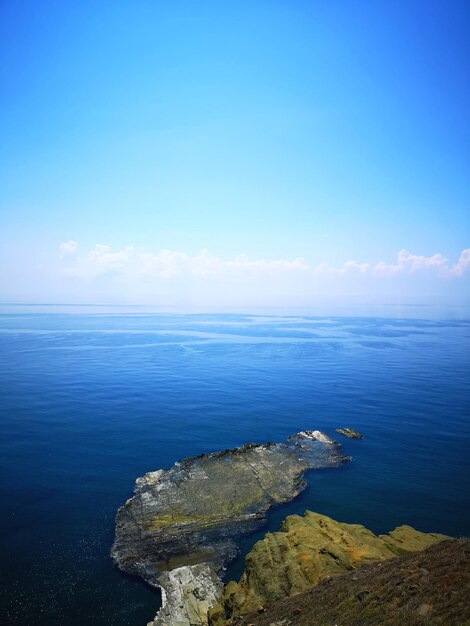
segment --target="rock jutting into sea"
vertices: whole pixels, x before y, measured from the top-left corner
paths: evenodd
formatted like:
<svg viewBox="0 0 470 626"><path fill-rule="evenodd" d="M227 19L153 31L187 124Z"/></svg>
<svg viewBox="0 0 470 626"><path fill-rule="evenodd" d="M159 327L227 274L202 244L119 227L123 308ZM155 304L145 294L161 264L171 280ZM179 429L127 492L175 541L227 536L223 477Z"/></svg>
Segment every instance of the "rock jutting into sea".
<svg viewBox="0 0 470 626"><path fill-rule="evenodd" d="M246 615L236 617L231 620L232 626L323 626L327 625L360 626L470 626L470 539L454 539L441 541L423 550L411 552L386 560L365 565L341 575L325 578L313 587L263 607L263 611L254 611Z"/></svg>
<svg viewBox="0 0 470 626"><path fill-rule="evenodd" d="M150 584L162 589L162 607L151 624L155 626L194 626L207 624L207 612L221 594L223 585L218 577L224 566L237 555L236 539L262 525L268 509L274 505L290 501L302 491L306 484L303 475L307 470L339 466L350 458L343 455L338 444L320 431L305 431L292 436L285 443L248 444L238 448L189 458L175 464L168 470L151 471L136 481L135 494L118 511L116 519L116 533L111 555L121 570L141 577Z"/></svg>
<svg viewBox="0 0 470 626"><path fill-rule="evenodd" d="M209 622L211 626L223 626L236 623L237 618L315 587L321 580L341 575L370 563L385 561L410 552L417 552L450 538L440 534L420 532L409 526L401 526L386 535L376 535L362 525L341 523L321 514L306 511L304 516L292 515L287 517L278 532L267 533L264 538L256 543L246 558L245 570L239 582L229 581L218 601L209 611Z"/></svg>

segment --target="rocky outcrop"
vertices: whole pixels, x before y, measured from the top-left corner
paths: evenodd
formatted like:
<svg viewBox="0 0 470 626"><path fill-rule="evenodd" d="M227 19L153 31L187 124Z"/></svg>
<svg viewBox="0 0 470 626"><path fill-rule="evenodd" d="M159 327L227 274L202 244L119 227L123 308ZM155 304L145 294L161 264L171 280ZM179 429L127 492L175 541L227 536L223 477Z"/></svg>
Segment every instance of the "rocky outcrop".
<svg viewBox="0 0 470 626"><path fill-rule="evenodd" d="M211 566L204 564L199 564L180 567L160 574L159 583L162 590L162 608L158 613L154 621L150 622L148 626L196 626L206 626L208 609L213 605L222 592L223 584Z"/></svg>
<svg viewBox="0 0 470 626"><path fill-rule="evenodd" d="M306 511L303 517L295 515L286 518L279 532L267 533L264 539L256 543L246 558L245 570L239 582L228 582L218 602L209 612L211 626L222 626L235 616L246 614L265 606L304 591L315 586L323 579L340 575L369 563L391 559L398 555L421 550L448 538L444 535L420 532L408 526L400 526L387 535L376 535L362 525L341 523L323 515Z"/></svg>
<svg viewBox="0 0 470 626"><path fill-rule="evenodd" d="M354 429L349 427L347 428L339 428L335 429L338 433L350 439L363 439L364 437L363 435Z"/></svg>
<svg viewBox="0 0 470 626"><path fill-rule="evenodd" d="M236 449L185 459L166 471L160 470L149 473L136 481L135 495L119 509L116 519L116 533L111 555L119 567L130 574L141 576L145 581L162 589L162 609L155 619L154 625L189 626L204 624L207 610L221 590L217 574L237 553L236 541L239 536L252 530L264 522L267 511L271 506L292 500L306 486L302 476L308 469L336 467L348 459L341 454L339 445L319 431L306 431L290 437L285 443L251 444Z"/></svg>
<svg viewBox="0 0 470 626"><path fill-rule="evenodd" d="M470 626L470 541L461 539L441 542L422 551L410 553L393 559L361 567L344 575L325 579L312 589L274 603L264 608L262 612L255 612L233 620L233 626L322 626L338 624L350 626L422 626L426 625L457 626Z"/></svg>

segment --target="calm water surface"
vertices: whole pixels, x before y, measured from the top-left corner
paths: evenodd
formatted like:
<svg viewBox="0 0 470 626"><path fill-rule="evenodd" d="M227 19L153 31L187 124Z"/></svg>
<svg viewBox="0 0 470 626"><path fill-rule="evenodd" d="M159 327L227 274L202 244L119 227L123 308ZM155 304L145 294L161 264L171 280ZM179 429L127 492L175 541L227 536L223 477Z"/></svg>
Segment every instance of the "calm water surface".
<svg viewBox="0 0 470 626"><path fill-rule="evenodd" d="M2 568L0 624L136 626L145 625L158 609L159 595L137 580L121 576L109 558L116 509L131 495L135 478L148 471L163 468L184 457L256 441L281 440L302 429L319 428L334 436L335 427L352 425L366 434L364 441L340 441L354 460L340 469L311 473L309 487L297 500L270 513L268 529L276 529L284 515L310 508L343 521L363 523L379 534L405 522L420 529L456 535L470 535L468 464L470 389L470 322L467 315L449 320L428 317L425 309L420 318L397 317L395 313L378 317L300 315L156 314L145 309L123 310L4 307L0 311L0 388L1 400L0 485ZM238 576L243 563L241 558L230 567L227 576ZM243 541L242 552L247 551L262 532Z"/></svg>

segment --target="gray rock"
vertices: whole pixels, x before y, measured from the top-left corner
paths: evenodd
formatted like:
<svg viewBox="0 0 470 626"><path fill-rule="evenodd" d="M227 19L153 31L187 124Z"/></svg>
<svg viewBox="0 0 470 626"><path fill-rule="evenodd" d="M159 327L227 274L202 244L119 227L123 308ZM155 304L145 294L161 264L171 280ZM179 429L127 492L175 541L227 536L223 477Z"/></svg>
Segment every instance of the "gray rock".
<svg viewBox="0 0 470 626"><path fill-rule="evenodd" d="M207 622L207 612L221 594L223 587L223 583L210 565L201 564L190 566L184 566L161 574L159 578L159 584L162 590L162 607L154 619L148 626L205 626Z"/></svg>
<svg viewBox="0 0 470 626"><path fill-rule="evenodd" d="M319 431L306 431L292 436L286 443L249 444L242 447L186 459L178 463L166 471L160 470L148 473L136 481L135 495L118 510L116 521L116 533L111 555L122 571L141 576L148 583L163 588L164 607L153 622L154 626L198 626L207 622L196 621L205 614L219 592L217 573L237 554L236 538L260 526L264 521L267 510L274 505L290 501L300 493L306 484L302 477L306 470L338 466L349 458L341 454L339 445Z"/></svg>

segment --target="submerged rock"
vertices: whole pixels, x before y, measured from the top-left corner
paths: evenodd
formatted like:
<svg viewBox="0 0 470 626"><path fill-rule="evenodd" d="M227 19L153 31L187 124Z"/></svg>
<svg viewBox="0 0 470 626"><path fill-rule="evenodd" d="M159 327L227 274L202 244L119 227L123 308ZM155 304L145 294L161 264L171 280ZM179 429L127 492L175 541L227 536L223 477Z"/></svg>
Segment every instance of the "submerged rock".
<svg viewBox="0 0 470 626"><path fill-rule="evenodd" d="M348 438L353 439L363 439L364 437L363 435L354 429L349 427L347 428L338 428L337 427L336 432L343 435Z"/></svg>
<svg viewBox="0 0 470 626"><path fill-rule="evenodd" d="M292 436L286 443L249 444L239 448L185 459L166 471L162 470L151 472L136 480L135 495L118 510L116 521L116 533L111 555L117 564L123 571L140 576L149 583L162 589L162 609L155 618L154 625L190 626L208 623L204 616L220 592L220 584L217 574L237 553L236 538L254 529L264 522L267 511L272 505L290 501L300 493L306 484L302 477L305 471L318 468L337 467L349 458L340 453L340 445L319 431L305 431Z"/></svg>
<svg viewBox="0 0 470 626"><path fill-rule="evenodd" d="M449 538L444 535L420 532L408 526L400 526L387 535L376 535L362 525L341 523L321 514L306 511L303 517L295 515L287 517L278 532L266 534L264 539L256 543L246 558L246 566L239 583L229 582L218 602L209 612L211 626L223 626L232 617L256 611L258 607L270 604L312 588L324 579L340 575L366 564L393 558L398 555L421 550Z"/></svg>

